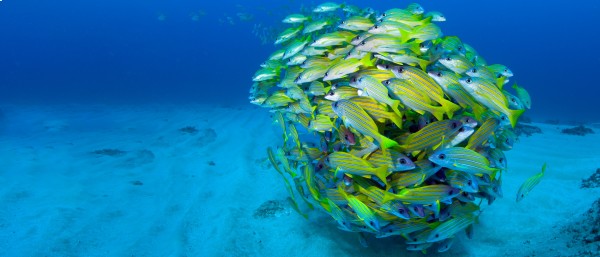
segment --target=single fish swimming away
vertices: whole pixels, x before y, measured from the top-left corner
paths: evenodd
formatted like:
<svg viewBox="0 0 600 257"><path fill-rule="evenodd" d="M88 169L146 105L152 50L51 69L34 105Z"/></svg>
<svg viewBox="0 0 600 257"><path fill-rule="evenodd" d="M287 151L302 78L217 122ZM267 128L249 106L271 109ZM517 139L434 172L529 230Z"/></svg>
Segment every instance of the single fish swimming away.
<svg viewBox="0 0 600 257"><path fill-rule="evenodd" d="M545 173L547 166L545 162L542 167L542 171L539 173L529 178L522 184L517 193L516 200L518 202L520 202L525 196L529 194L534 187L538 184L539 184Z"/></svg>

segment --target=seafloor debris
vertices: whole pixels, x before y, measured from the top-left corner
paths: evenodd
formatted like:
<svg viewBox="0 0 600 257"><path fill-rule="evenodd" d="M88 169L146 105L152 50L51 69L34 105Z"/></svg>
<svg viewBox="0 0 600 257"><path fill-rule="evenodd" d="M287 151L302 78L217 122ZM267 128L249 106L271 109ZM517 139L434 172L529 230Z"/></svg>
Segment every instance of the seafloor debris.
<svg viewBox="0 0 600 257"><path fill-rule="evenodd" d="M564 233L568 234L571 239L567 244L567 248L580 248L580 255L576 256L600 256L600 198L592 204L591 208L580 217L576 219L573 223L565 225L562 230Z"/></svg>
<svg viewBox="0 0 600 257"><path fill-rule="evenodd" d="M579 125L579 126L567 129L563 129L561 132L564 134L575 135L580 136L584 136L588 134L594 134L594 131L590 128L586 127L582 125Z"/></svg>
<svg viewBox="0 0 600 257"><path fill-rule="evenodd" d="M208 164L210 166L214 166L217 164L213 161L209 161Z"/></svg>
<svg viewBox="0 0 600 257"><path fill-rule="evenodd" d="M268 218L279 217L284 215L288 215L290 213L288 209L286 208L284 203L282 201L270 200L265 202L258 207L255 211L253 215L254 218Z"/></svg>
<svg viewBox="0 0 600 257"><path fill-rule="evenodd" d="M531 125L529 125L523 124L519 122L515 128L516 129L514 129L517 136L519 136L524 135L528 137L534 134L539 133L543 133L541 129L541 128Z"/></svg>
<svg viewBox="0 0 600 257"><path fill-rule="evenodd" d="M179 131L185 133L194 135L195 134L199 132L199 131L196 127L192 126L185 126L187 127L180 128Z"/></svg>
<svg viewBox="0 0 600 257"><path fill-rule="evenodd" d="M136 186L140 186L143 185L143 182L139 181L140 180L136 180L134 181L130 181L131 184Z"/></svg>
<svg viewBox="0 0 600 257"><path fill-rule="evenodd" d="M503 196L501 178L506 165L505 151L510 150L517 137L514 128L522 113L531 107L531 98L525 89L515 84L506 86L515 74L504 65L488 63L475 49L456 36L444 36L436 23L447 20L440 12L427 12L417 3L403 9L395 8L380 13L372 9L326 2L309 11L289 15L282 21L290 26L278 36L275 43L279 48L261 66L254 76L249 98L251 103L268 108L282 133L283 145L275 149L267 148L269 160L285 182L292 208L306 218L305 209L325 210L345 231L374 234L378 238L396 236L410 240L407 250L424 251L430 247L441 252L447 250L458 232L471 231L480 213L481 199L490 204L497 198Z"/></svg>
<svg viewBox="0 0 600 257"><path fill-rule="evenodd" d="M596 188L600 187L600 168L598 169L597 169L595 173L590 176L590 177L586 179L582 179L581 189L582 188Z"/></svg>
<svg viewBox="0 0 600 257"><path fill-rule="evenodd" d="M117 157L123 156L128 152L118 149L110 149L106 148L108 149L102 149L93 151L92 153L96 155L102 156L106 156Z"/></svg>

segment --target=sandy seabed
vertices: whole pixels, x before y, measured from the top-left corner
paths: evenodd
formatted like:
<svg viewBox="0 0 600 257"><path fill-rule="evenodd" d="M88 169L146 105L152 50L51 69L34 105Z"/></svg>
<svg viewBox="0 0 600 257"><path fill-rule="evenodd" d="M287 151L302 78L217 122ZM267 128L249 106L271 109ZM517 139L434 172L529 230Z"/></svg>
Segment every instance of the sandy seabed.
<svg viewBox="0 0 600 257"><path fill-rule="evenodd" d="M319 211L310 211L308 220L293 212L286 200L287 194L282 180L266 161L265 148L281 145L281 133L278 126L273 124L266 110L250 106L234 107L158 105L133 106L85 105L57 106L3 106L0 123L0 256L324 256L423 256L422 252L407 252L400 237L379 239L367 237L368 248L360 247L356 235L338 230L333 220ZM588 224L592 203L600 198L600 188L580 188L582 180L591 176L600 166L600 133L574 137L559 132L567 126L535 123L544 133L520 138L512 151L507 152L508 170L503 177L504 197L485 207L475 228L475 236L470 241L461 233L450 251L440 254L431 249L426 256L600 256L600 243L582 240L592 224ZM522 202L515 203L516 192L523 181L539 171L544 162L549 163L545 178Z"/></svg>

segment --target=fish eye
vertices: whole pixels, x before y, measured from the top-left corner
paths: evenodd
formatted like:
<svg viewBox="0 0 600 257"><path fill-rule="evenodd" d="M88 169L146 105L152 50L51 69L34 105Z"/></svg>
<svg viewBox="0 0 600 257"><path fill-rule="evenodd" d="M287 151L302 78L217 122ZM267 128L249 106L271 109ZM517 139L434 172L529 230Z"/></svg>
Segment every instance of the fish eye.
<svg viewBox="0 0 600 257"><path fill-rule="evenodd" d="M368 223L372 226L374 226L375 225L373 221L371 221Z"/></svg>
<svg viewBox="0 0 600 257"><path fill-rule="evenodd" d="M375 24L374 29L378 29L379 27L380 26L376 25Z"/></svg>
<svg viewBox="0 0 600 257"><path fill-rule="evenodd" d="M461 51L462 49L461 45L460 47L459 45L457 48L458 51Z"/></svg>
<svg viewBox="0 0 600 257"><path fill-rule="evenodd" d="M386 17L386 13L384 13L383 12L382 17Z"/></svg>
<svg viewBox="0 0 600 257"><path fill-rule="evenodd" d="M362 45L365 45L367 43L363 41L364 42L359 43Z"/></svg>
<svg viewBox="0 0 600 257"><path fill-rule="evenodd" d="M391 229L389 229L388 232L391 233L394 231Z"/></svg>
<svg viewBox="0 0 600 257"><path fill-rule="evenodd" d="M415 206L413 209L415 210L413 211L418 211L418 207Z"/></svg>
<svg viewBox="0 0 600 257"><path fill-rule="evenodd" d="M438 157L439 159L444 160L446 157L446 155L444 154L440 154Z"/></svg>
<svg viewBox="0 0 600 257"><path fill-rule="evenodd" d="M328 76L329 76L329 73L327 72L323 75Z"/></svg>
<svg viewBox="0 0 600 257"><path fill-rule="evenodd" d="M404 68L402 67L400 67L396 70L400 73L403 73L404 72Z"/></svg>
<svg viewBox="0 0 600 257"><path fill-rule="evenodd" d="M401 214L404 214L405 210L401 208L399 210L398 208L398 212Z"/></svg>
<svg viewBox="0 0 600 257"><path fill-rule="evenodd" d="M461 127L459 130L459 132L464 132L464 127Z"/></svg>
<svg viewBox="0 0 600 257"><path fill-rule="evenodd" d="M468 83L471 83L472 82L471 78L469 78L465 81Z"/></svg>
<svg viewBox="0 0 600 257"><path fill-rule="evenodd" d="M344 139L348 141L349 140L348 135L344 135Z"/></svg>
<svg viewBox="0 0 600 257"><path fill-rule="evenodd" d="M504 72L508 73L508 69L504 69Z"/></svg>
<svg viewBox="0 0 600 257"><path fill-rule="evenodd" d="M438 238L439 238L439 234L435 234L435 237Z"/></svg>
<svg viewBox="0 0 600 257"><path fill-rule="evenodd" d="M500 163L504 162L504 158L500 158L499 161Z"/></svg>
<svg viewBox="0 0 600 257"><path fill-rule="evenodd" d="M442 72L438 72L437 75L438 77L442 77L443 76Z"/></svg>
<svg viewBox="0 0 600 257"><path fill-rule="evenodd" d="M406 164L407 162L404 158L400 158L399 160L400 164Z"/></svg>
<svg viewBox="0 0 600 257"><path fill-rule="evenodd" d="M452 126L452 129L455 129L458 125L457 124L453 122L451 126Z"/></svg>
<svg viewBox="0 0 600 257"><path fill-rule="evenodd" d="M505 140L507 144L510 144L510 140L508 138Z"/></svg>
<svg viewBox="0 0 600 257"><path fill-rule="evenodd" d="M452 60L449 56L448 58L447 56L446 61L451 61Z"/></svg>
<svg viewBox="0 0 600 257"><path fill-rule="evenodd" d="M472 181L470 179L467 184L470 186L472 185Z"/></svg>
<svg viewBox="0 0 600 257"><path fill-rule="evenodd" d="M472 71L473 73L477 73L477 69L475 68L473 68Z"/></svg>

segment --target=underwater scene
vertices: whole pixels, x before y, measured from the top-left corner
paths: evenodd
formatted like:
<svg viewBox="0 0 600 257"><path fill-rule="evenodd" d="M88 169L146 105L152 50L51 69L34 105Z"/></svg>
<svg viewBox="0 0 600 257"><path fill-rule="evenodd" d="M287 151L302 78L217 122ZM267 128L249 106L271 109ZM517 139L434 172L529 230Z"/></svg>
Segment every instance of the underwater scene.
<svg viewBox="0 0 600 257"><path fill-rule="evenodd" d="M421 1L242 1L141 0L67 1L0 0L0 165L0 256L503 256L600 256L600 113L596 105L600 91L596 77L600 64L600 2L594 1Z"/></svg>

